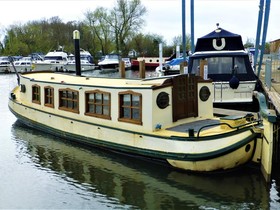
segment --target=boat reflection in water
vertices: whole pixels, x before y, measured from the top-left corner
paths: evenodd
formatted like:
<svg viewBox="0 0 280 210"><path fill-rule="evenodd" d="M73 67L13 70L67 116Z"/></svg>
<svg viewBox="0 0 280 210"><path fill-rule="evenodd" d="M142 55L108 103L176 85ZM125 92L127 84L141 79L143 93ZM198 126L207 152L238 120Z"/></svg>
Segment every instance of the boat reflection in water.
<svg viewBox="0 0 280 210"><path fill-rule="evenodd" d="M75 144L71 144L50 135L30 129L17 121L13 124L12 131L17 144L24 145L24 149L19 149L19 153L25 151L36 166L43 170L49 170L76 187L81 188L89 192L87 196L102 196L102 203L111 207L137 209L186 209L188 208L197 209L269 209L269 191L259 170L244 168L240 171L225 173L216 173L204 175L191 174L164 167L161 165L117 154L104 152L101 150L85 148Z"/></svg>

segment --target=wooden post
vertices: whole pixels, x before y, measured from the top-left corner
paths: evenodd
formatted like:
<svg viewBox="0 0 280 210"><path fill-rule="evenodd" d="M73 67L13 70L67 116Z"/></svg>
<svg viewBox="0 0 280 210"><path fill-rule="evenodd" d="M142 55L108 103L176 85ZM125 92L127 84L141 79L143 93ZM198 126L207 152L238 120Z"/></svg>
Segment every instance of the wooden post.
<svg viewBox="0 0 280 210"><path fill-rule="evenodd" d="M261 170L266 181L269 182L271 181L272 166L273 154L273 132L274 134L273 128L273 124L277 122L277 115L275 110L269 109L268 108L266 102L266 98L264 94L259 92L254 92L254 97L258 100L260 109L259 113L262 119L263 129L262 143L261 150L261 156L260 154L261 160Z"/></svg>
<svg viewBox="0 0 280 210"><path fill-rule="evenodd" d="M264 118L263 121L264 128L263 135L264 135L262 143L261 162L261 171L267 183L271 181L272 166L273 154L273 123L269 122L268 120Z"/></svg>
<svg viewBox="0 0 280 210"><path fill-rule="evenodd" d="M187 65L188 67L188 65L187 61L183 61L185 62L181 62L180 65L180 74L186 74L189 73L184 71L184 70Z"/></svg>
<svg viewBox="0 0 280 210"><path fill-rule="evenodd" d="M206 78L205 77L204 66L207 66L207 60L204 59L200 61L199 72L199 76L205 79L208 79Z"/></svg>
<svg viewBox="0 0 280 210"><path fill-rule="evenodd" d="M121 78L125 78L125 65L124 61L120 61L119 66L119 70L120 76Z"/></svg>
<svg viewBox="0 0 280 210"><path fill-rule="evenodd" d="M141 61L139 61L139 77L143 79L145 78L145 61L143 60Z"/></svg>

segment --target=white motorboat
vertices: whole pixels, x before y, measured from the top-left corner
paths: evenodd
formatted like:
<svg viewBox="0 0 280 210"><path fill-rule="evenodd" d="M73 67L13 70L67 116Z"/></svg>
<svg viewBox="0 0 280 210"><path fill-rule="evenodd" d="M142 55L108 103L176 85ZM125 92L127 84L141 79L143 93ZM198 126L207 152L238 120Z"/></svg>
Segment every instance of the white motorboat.
<svg viewBox="0 0 280 210"><path fill-rule="evenodd" d="M87 51L83 49L80 49L80 57L81 71L87 71L94 70L95 68L95 64L94 64L92 55ZM75 56L72 54L71 53L68 57L68 61L66 65L65 66L66 71L70 72L74 72L76 71L76 67Z"/></svg>
<svg viewBox="0 0 280 210"><path fill-rule="evenodd" d="M104 59L103 59L99 62L98 63L99 69L103 70L106 69L117 69L119 67L120 57L118 54L109 54L105 56Z"/></svg>
<svg viewBox="0 0 280 210"><path fill-rule="evenodd" d="M248 52L244 49L241 35L232 33L221 28L217 28L216 30L200 38L198 38L195 51L189 58L188 72L202 76L205 79L209 79L213 81L214 90L213 95L214 95L213 99L214 105L244 104L253 102L253 94L255 90L259 90L259 81L251 65Z"/></svg>
<svg viewBox="0 0 280 210"><path fill-rule="evenodd" d="M34 70L39 71L51 70L52 71L65 71L65 65L67 64L68 60L68 56L66 52L65 53L61 47L59 50L51 51L46 54L43 61L38 60L33 62L34 68Z"/></svg>
<svg viewBox="0 0 280 210"><path fill-rule="evenodd" d="M21 73L25 72L32 71L32 64L31 57L24 57L19 60L13 62L13 64L17 72Z"/></svg>
<svg viewBox="0 0 280 210"><path fill-rule="evenodd" d="M1 60L0 58L0 73L8 73L13 72L12 66L9 60Z"/></svg>

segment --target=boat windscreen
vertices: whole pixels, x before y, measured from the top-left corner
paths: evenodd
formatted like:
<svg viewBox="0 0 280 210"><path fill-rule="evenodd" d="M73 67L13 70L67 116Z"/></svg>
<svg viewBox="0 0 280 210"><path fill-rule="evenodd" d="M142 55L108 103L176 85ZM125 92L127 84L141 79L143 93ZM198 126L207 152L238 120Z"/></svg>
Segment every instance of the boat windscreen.
<svg viewBox="0 0 280 210"><path fill-rule="evenodd" d="M61 57L63 56L45 56L44 60L65 60Z"/></svg>
<svg viewBox="0 0 280 210"><path fill-rule="evenodd" d="M192 73L199 75L199 70L201 61L202 62L207 63L208 71L208 77L214 80L228 80L228 78L230 78L233 73L239 76L240 79L245 80L253 80L255 79L255 75L250 63L248 59L247 60L245 56L236 56L230 57L224 56L219 56L215 57L211 57L203 58L197 57L192 59L192 63L190 67Z"/></svg>

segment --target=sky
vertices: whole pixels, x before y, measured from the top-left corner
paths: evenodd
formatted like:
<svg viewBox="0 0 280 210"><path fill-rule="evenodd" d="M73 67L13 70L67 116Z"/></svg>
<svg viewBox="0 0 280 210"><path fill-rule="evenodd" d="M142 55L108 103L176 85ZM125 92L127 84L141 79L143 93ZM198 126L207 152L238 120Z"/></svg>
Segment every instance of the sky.
<svg viewBox="0 0 280 210"><path fill-rule="evenodd" d="M244 43L248 40L254 41L256 38L259 8L259 0L194 0L194 31L195 43L198 38L207 34L216 29L216 23L219 23L220 27L231 32L241 35ZM0 16L0 36L6 28L13 24L23 24L29 21L47 19L58 15L64 22L71 21L82 21L85 17L85 12L92 11L101 6L110 9L115 5L116 0L0 0L1 9ZM145 23L141 31L146 34L155 34L162 35L167 44L171 44L174 37L182 34L182 0L141 0L141 3L146 7L147 12L144 17ZM280 38L280 29L279 25L280 13L280 0L271 0L270 13L266 41L269 42ZM186 33L191 35L190 26L190 0L185 0L186 8Z"/></svg>

